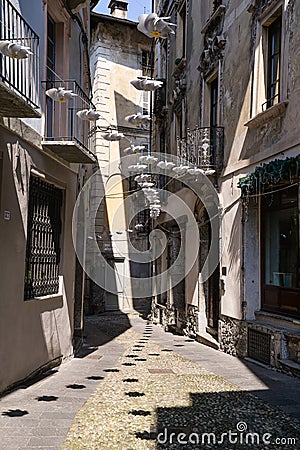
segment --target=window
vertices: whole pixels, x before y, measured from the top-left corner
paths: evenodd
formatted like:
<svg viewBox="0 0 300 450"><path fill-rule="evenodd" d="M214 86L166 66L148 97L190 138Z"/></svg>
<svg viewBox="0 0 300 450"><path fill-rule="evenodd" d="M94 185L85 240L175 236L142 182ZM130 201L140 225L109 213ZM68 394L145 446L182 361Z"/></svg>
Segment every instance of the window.
<svg viewBox="0 0 300 450"><path fill-rule="evenodd" d="M215 128L218 124L218 78L216 78L211 82L210 87L210 106L211 104L210 111L210 126Z"/></svg>
<svg viewBox="0 0 300 450"><path fill-rule="evenodd" d="M281 45L281 16L279 16L268 28L267 32L268 36L268 47L267 70L267 96L266 107L270 107L279 102L280 98L280 67Z"/></svg>
<svg viewBox="0 0 300 450"><path fill-rule="evenodd" d="M215 166L216 162L217 150L217 145L219 137L218 128L217 130L219 119L219 89L218 76L210 83L210 146L209 165ZM222 155L217 155L220 156Z"/></svg>
<svg viewBox="0 0 300 450"><path fill-rule="evenodd" d="M25 271L24 300L26 300L41 296L57 294L59 290L59 273L60 251L61 219L62 191L54 186L36 177L31 177L30 182L27 234L26 264Z"/></svg>
<svg viewBox="0 0 300 450"><path fill-rule="evenodd" d="M263 278L263 308L267 310L287 313L289 315L300 315L300 303L299 299L300 279L299 240L299 217L298 194L298 186L293 186L265 196L262 201L262 242Z"/></svg>
<svg viewBox="0 0 300 450"><path fill-rule="evenodd" d="M186 12L187 14L186 7L186 3L184 2L178 14L178 25L176 34L177 38L177 56L180 58L185 58L186 54Z"/></svg>
<svg viewBox="0 0 300 450"><path fill-rule="evenodd" d="M142 52L142 59L141 63L142 67L142 75L145 76L151 76L151 62L150 53L151 52L144 50Z"/></svg>

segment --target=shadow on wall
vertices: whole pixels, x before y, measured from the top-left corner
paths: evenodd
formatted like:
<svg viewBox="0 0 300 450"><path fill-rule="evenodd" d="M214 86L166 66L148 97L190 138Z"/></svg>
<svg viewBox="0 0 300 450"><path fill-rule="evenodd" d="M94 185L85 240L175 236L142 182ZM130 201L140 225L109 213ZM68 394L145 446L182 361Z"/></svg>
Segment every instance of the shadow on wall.
<svg viewBox="0 0 300 450"><path fill-rule="evenodd" d="M1 277L2 281L0 291L1 296L0 315L0 338L2 343L0 357L2 362L1 369L0 392L6 390L22 380L35 376L41 371L60 363L62 351L57 320L57 310L61 311L63 307L63 301L61 297L41 302L33 300L24 301L24 282L26 247L29 173L32 161L39 165L41 156L26 144L2 129L0 133L1 142L3 143L3 172L5 176L3 180L2 202L3 208L9 208L11 215L9 221L0 220L0 260L5 262L1 267ZM47 168L54 173L54 164L49 158ZM7 280L13 280L10 284ZM10 351L6 351L9 345Z"/></svg>

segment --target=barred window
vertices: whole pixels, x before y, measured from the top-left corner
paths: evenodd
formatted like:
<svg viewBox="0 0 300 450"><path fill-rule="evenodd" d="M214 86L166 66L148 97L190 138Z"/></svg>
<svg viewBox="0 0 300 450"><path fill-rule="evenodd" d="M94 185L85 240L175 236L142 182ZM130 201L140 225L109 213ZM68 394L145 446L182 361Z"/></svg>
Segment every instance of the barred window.
<svg viewBox="0 0 300 450"><path fill-rule="evenodd" d="M27 233L27 240L24 293L24 299L26 300L41 296L44 296L58 293L59 287L60 238L61 232L61 217L62 191L55 186L35 177L31 177L30 182Z"/></svg>

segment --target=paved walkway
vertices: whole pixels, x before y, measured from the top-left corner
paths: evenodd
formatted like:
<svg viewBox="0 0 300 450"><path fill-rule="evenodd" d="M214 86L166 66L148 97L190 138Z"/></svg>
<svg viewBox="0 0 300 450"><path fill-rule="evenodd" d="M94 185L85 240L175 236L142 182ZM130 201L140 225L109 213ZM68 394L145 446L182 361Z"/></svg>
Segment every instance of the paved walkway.
<svg viewBox="0 0 300 450"><path fill-rule="evenodd" d="M115 448L122 450L165 448L180 448L265 449L299 449L299 423L295 420L300 418L300 380L276 372L229 356L183 337L164 332L158 327L147 323L136 315L112 314L90 317L87 322L88 340L81 356L48 373L46 377L31 385L25 385L0 399L0 449L90 449L109 450ZM248 439L260 439L260 443L246 444L247 430L258 434ZM273 444L261 441L266 433L270 433ZM203 433L215 433L204 437L205 443L201 444ZM183 445L178 444L178 437L184 441L190 441ZM298 438L297 444L286 440ZM234 433L228 443L230 429ZM282 440L275 445L275 437ZM238 433L239 443L235 441Z"/></svg>

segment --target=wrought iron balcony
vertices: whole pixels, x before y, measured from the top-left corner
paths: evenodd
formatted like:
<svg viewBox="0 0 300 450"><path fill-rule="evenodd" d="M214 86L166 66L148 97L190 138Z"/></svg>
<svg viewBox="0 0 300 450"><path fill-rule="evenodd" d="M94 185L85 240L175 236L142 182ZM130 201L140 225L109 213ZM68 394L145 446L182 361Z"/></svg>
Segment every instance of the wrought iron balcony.
<svg viewBox="0 0 300 450"><path fill-rule="evenodd" d="M4 41L8 41L14 44L19 44L29 49L29 54L27 58L19 59L14 55L10 57L0 53L0 95L1 99L0 106L0 115L6 117L40 117L40 105L39 100L40 96L39 67L39 37L12 4L9 0L0 0L0 43Z"/></svg>
<svg viewBox="0 0 300 450"><path fill-rule="evenodd" d="M198 127L193 130L187 129L187 136L184 138L177 138L177 154L182 162L189 163L203 169L214 169L218 171L222 170L223 162L224 134L224 127Z"/></svg>
<svg viewBox="0 0 300 450"><path fill-rule="evenodd" d="M81 110L91 108L91 103L89 98L84 92L75 80L67 80L63 81L50 81L42 82L44 90L62 87L71 91L77 95L67 102L58 102L45 95L45 107L46 129L44 141L42 143L43 148L50 150L65 160L72 163L96 163L96 157L90 148L91 144L90 131L90 122L79 118L76 113Z"/></svg>

